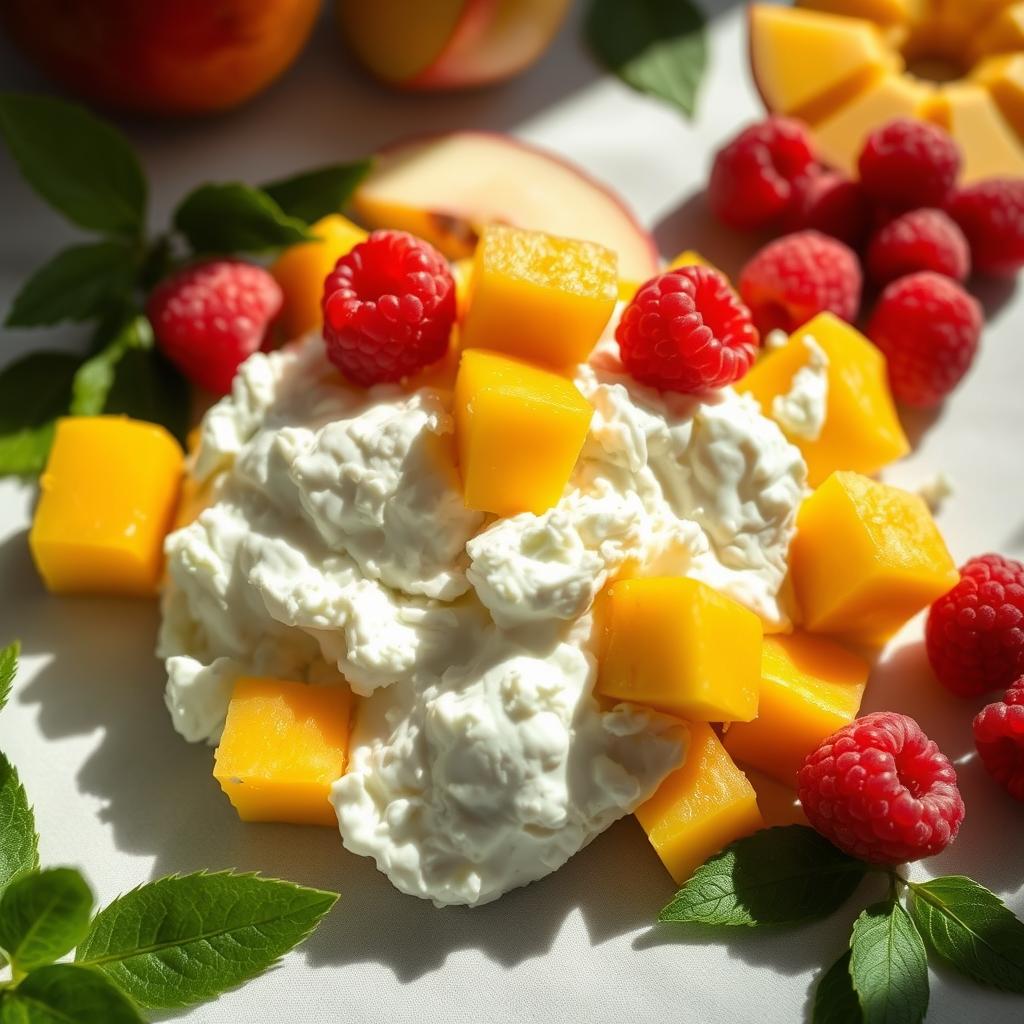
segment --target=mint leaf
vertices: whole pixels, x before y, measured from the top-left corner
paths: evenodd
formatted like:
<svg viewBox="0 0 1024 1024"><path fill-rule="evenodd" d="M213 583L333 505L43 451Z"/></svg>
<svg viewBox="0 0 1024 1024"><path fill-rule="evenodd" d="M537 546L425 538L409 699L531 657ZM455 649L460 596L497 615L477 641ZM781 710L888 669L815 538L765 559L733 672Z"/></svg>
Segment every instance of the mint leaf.
<svg viewBox="0 0 1024 1024"><path fill-rule="evenodd" d="M127 997L99 972L68 964L56 964L32 971L15 989L4 992L0 1007L0 1024L126 1024L143 1024L143 1018Z"/></svg>
<svg viewBox="0 0 1024 1024"><path fill-rule="evenodd" d="M57 352L39 352L30 354L0 371L0 474L35 475L43 470L51 446L56 418L64 414L69 407L72 381L80 360L73 355Z"/></svg>
<svg viewBox="0 0 1024 1024"><path fill-rule="evenodd" d="M336 895L254 875L223 872L168 877L143 886L119 898L97 915L84 941L78 946L76 961L99 968L140 1005L151 1008L178 1008L204 1001L263 972L309 935L338 899Z"/></svg>
<svg viewBox="0 0 1024 1024"><path fill-rule="evenodd" d="M854 923L851 941L850 975L861 1006L864 1024L920 1024L927 1010L929 998L928 970L925 946L911 918L898 902L892 900L875 904L867 908Z"/></svg>
<svg viewBox="0 0 1024 1024"><path fill-rule="evenodd" d="M56 868L27 874L12 882L0 898L0 945L13 965L23 971L30 971L54 962L74 948L87 932L93 901L92 893L79 872L68 868Z"/></svg>
<svg viewBox="0 0 1024 1024"><path fill-rule="evenodd" d="M850 973L851 952L847 950L820 979L816 989L812 1014L812 1024L861 1024L863 1019L857 994L854 990Z"/></svg>
<svg viewBox="0 0 1024 1024"><path fill-rule="evenodd" d="M805 826L795 825L762 830L737 841L702 865L658 916L659 921L731 926L750 926L788 924L823 917L835 910L849 897L867 871L866 864L844 854L813 830Z"/></svg>
<svg viewBox="0 0 1024 1024"><path fill-rule="evenodd" d="M117 367L125 353L132 349L151 349L155 344L152 329L147 317L138 315L114 327L112 339L78 368L73 382L70 410L73 416L94 416L105 412L107 400L114 383ZM101 326L96 341L110 328L110 324Z"/></svg>
<svg viewBox="0 0 1024 1024"><path fill-rule="evenodd" d="M911 885L910 912L926 944L959 971L979 983L1018 993L1024 993L1024 924L994 893L966 876L944 876L924 883Z"/></svg>
<svg viewBox="0 0 1024 1024"><path fill-rule="evenodd" d="M188 195L174 213L174 225L186 238L195 253L258 253L310 240L314 237L301 220L288 216L272 198L261 190L237 183L203 185Z"/></svg>
<svg viewBox="0 0 1024 1024"><path fill-rule="evenodd" d="M695 113L697 94L707 63L704 15L690 0L594 0L584 26L589 45L599 61L634 89L657 97L673 105L690 118Z"/></svg>
<svg viewBox="0 0 1024 1024"><path fill-rule="evenodd" d="M44 200L81 227L110 234L136 237L142 233L146 200L146 182L135 153L125 138L114 128L77 105L48 97L0 93L0 132L25 179Z"/></svg>
<svg viewBox="0 0 1024 1024"><path fill-rule="evenodd" d="M132 249L120 242L103 242L67 248L31 276L16 295L6 320L6 327L30 327L55 324L64 321L82 321L98 315L112 300L123 299L131 292L136 269Z"/></svg>
<svg viewBox="0 0 1024 1024"><path fill-rule="evenodd" d="M15 641L0 650L0 710L5 706L9 698L17 671L20 648L19 642Z"/></svg>
<svg viewBox="0 0 1024 1024"><path fill-rule="evenodd" d="M368 173L371 167L370 159L351 163L328 166L264 185L262 190L276 202L284 213L308 223L312 223L329 214L340 212L345 206L355 189Z"/></svg>
<svg viewBox="0 0 1024 1024"><path fill-rule="evenodd" d="M38 864L38 838L35 831L34 817L24 789L14 768L4 755L0 752L0 890L4 889L17 877L36 868Z"/></svg>

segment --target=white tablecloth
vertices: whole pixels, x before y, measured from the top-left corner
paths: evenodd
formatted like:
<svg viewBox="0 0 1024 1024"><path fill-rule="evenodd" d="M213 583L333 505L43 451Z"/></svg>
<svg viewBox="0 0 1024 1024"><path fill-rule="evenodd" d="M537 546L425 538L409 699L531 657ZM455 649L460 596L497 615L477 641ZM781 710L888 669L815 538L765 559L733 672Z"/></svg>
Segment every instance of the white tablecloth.
<svg viewBox="0 0 1024 1024"><path fill-rule="evenodd" d="M156 607L143 602L50 599L31 568L25 539L34 490L5 480L0 483L0 643L19 636L24 648L23 669L12 704L0 718L0 746L19 766L38 813L43 863L80 865L102 900L164 873L235 867L340 890L344 899L313 939L270 974L185 1016L196 1022L525 1022L796 1022L806 1015L814 973L839 955L863 895L826 923L794 930L721 934L653 928L651 922L674 888L633 819L623 820L553 876L481 909L440 910L395 892L369 861L347 854L332 830L239 823L210 776L211 751L186 745L173 733L163 707L161 668L152 658ZM328 161L359 156L405 134L468 127L506 130L564 153L620 190L654 231L665 255L692 246L728 270L741 263L750 243L716 230L699 198L713 147L759 112L747 71L741 7L723 2L713 30L712 65L695 125L600 73L581 45L578 11L539 66L501 89L447 96L401 95L382 90L350 66L326 19L300 63L273 89L242 110L209 120L169 123L130 121L124 127L141 151L152 182L153 222L160 225L184 190L202 180L263 180ZM984 294L991 319L977 367L941 414L914 418L915 453L888 476L911 487L939 469L952 475L958 490L940 517L957 560L988 550L1024 555L1024 344L1024 305L1009 286L989 286ZM950 698L930 679L914 623L878 667L865 706L913 714L957 763L968 816L957 845L915 873L968 873L1006 897L1018 913L1024 912L1024 810L991 784L974 756L969 723L979 704ZM20 181L6 153L0 155L0 304L5 310L22 276L74 236ZM932 972L932 1024L1021 1021L1024 1002L967 985L945 970ZM74 344L75 331L0 332L0 364L35 344ZM5 44L0 44L0 87L36 90L46 86Z"/></svg>

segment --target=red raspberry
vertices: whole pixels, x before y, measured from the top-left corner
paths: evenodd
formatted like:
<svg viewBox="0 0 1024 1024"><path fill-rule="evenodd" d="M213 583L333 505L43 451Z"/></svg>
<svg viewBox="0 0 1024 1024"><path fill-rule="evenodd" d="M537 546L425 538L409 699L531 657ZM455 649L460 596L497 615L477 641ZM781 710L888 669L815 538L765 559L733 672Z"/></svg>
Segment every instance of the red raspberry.
<svg viewBox="0 0 1024 1024"><path fill-rule="evenodd" d="M764 121L747 128L716 153L709 181L707 195L710 208L722 223L744 231L770 226L783 215L792 200L794 182L809 171L815 161L812 144L806 128L801 122L782 117L770 117Z"/></svg>
<svg viewBox="0 0 1024 1024"><path fill-rule="evenodd" d="M1007 687L1024 672L1024 564L994 553L970 559L960 570L961 581L948 593L933 603L928 615L925 634L929 661L939 681L955 694L964 697L977 696Z"/></svg>
<svg viewBox="0 0 1024 1024"><path fill-rule="evenodd" d="M1002 701L989 704L975 717L973 724L975 743L982 761L989 774L1017 800L1024 801L1024 675L1008 688Z"/></svg>
<svg viewBox="0 0 1024 1024"><path fill-rule="evenodd" d="M947 211L965 233L971 248L975 270L987 274L1010 275L1016 273L1024 264L1024 179L1018 178L989 179L958 190L946 205Z"/></svg>
<svg viewBox="0 0 1024 1024"><path fill-rule="evenodd" d="M897 864L937 854L955 839L965 813L953 765L911 717L892 712L878 712L861 717L833 734L806 758L799 774L798 796L811 825L836 846L851 855L874 863Z"/></svg>
<svg viewBox="0 0 1024 1024"><path fill-rule="evenodd" d="M816 168L793 183L793 200L784 222L787 231L813 229L840 240L853 247L858 247L863 240L870 219L870 211L862 190L858 183L837 172Z"/></svg>
<svg viewBox="0 0 1024 1024"><path fill-rule="evenodd" d="M948 215L937 209L923 208L899 215L876 232L869 245L865 260L869 275L878 285L884 285L900 277L920 271L931 271L962 282L968 277L970 269L970 249L962 231Z"/></svg>
<svg viewBox="0 0 1024 1024"><path fill-rule="evenodd" d="M877 202L904 209L942 206L953 190L961 165L961 156L958 146L943 129L935 125L908 118L898 118L880 127L870 134L859 157L860 181L866 193Z"/></svg>
<svg viewBox="0 0 1024 1024"><path fill-rule="evenodd" d="M803 231L780 238L763 247L744 268L740 278L740 293L752 312L755 324L763 335L776 328L790 333L822 311L830 311L840 318L850 321L856 316L860 302L862 278L859 262L854 252L841 242L815 231Z"/></svg>
<svg viewBox="0 0 1024 1024"><path fill-rule="evenodd" d="M744 375L754 362L760 342L749 313L722 274L704 266L684 266L652 278L640 288L623 313L615 333L624 366L638 381L657 388L688 393L702 393L728 386Z"/></svg>
<svg viewBox="0 0 1024 1024"><path fill-rule="evenodd" d="M952 391L968 370L977 352L983 323L981 306L956 282L932 272L920 272L899 279L888 285L882 293L867 328L867 334L887 357L890 382L894 396L907 406L925 408L937 405Z"/></svg>
<svg viewBox="0 0 1024 1024"><path fill-rule="evenodd" d="M187 267L160 283L149 296L146 309L159 348L192 382L218 395L227 394L239 365L262 346L283 303L282 290L268 272L259 266L233 260L216 260Z"/></svg>
<svg viewBox="0 0 1024 1024"><path fill-rule="evenodd" d="M403 379L442 357L447 350L456 312L455 284L446 259L428 243L403 231L376 231L340 259L325 281L323 299L324 333L329 359L353 382L361 386Z"/></svg>

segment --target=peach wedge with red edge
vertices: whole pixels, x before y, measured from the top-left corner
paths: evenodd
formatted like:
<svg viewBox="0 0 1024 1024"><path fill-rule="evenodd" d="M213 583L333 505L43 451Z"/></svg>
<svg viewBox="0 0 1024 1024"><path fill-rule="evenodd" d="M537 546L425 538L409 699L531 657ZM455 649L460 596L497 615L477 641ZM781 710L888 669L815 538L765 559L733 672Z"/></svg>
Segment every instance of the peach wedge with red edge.
<svg viewBox="0 0 1024 1024"><path fill-rule="evenodd" d="M337 16L343 34L355 55L374 76L389 84L412 90L456 89L484 85L512 77L536 61L547 48L562 23L571 3L567 0L370 0L337 0Z"/></svg>
<svg viewBox="0 0 1024 1024"><path fill-rule="evenodd" d="M466 131L424 138L394 145L379 152L371 171L353 195L353 210L357 219L371 228L391 227L406 230L430 242L452 260L471 256L484 226L494 222L598 243L617 253L621 278L631 281L645 281L659 272L659 257L652 238L613 192L558 156L500 133Z"/></svg>

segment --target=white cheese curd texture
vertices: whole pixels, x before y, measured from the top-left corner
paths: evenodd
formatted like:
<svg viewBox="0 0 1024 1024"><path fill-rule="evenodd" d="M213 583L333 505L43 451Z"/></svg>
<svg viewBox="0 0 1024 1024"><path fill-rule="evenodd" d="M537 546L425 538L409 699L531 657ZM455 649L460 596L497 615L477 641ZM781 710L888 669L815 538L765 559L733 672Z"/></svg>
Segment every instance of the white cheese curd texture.
<svg viewBox="0 0 1024 1024"><path fill-rule="evenodd" d="M789 391L774 398L772 405L772 417L789 437L816 442L821 436L827 416L829 356L811 335L805 335L804 344L808 351L808 362L794 374Z"/></svg>
<svg viewBox="0 0 1024 1024"><path fill-rule="evenodd" d="M234 679L248 673L325 685L346 680L360 696L347 773L332 788L342 839L348 850L371 857L398 889L437 903L479 905L549 873L647 797L686 754L687 729L677 720L627 704L603 710L592 695L597 671L591 604L603 585L620 570L642 575L684 574L706 581L760 614L769 630L789 623L779 595L806 471L799 453L752 400L727 390L706 402L644 389L625 376L612 343L603 343L576 382L596 410L583 451L561 501L547 512L496 519L464 508L455 461L450 391L350 388L331 367L319 338L311 337L277 353L255 355L242 366L231 394L208 411L190 470L207 504L195 519L167 539L168 573L158 651L168 667L166 698L175 728L189 741L219 741Z"/></svg>

